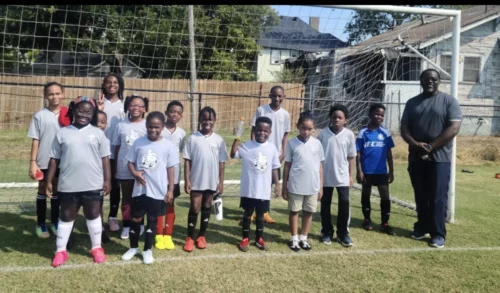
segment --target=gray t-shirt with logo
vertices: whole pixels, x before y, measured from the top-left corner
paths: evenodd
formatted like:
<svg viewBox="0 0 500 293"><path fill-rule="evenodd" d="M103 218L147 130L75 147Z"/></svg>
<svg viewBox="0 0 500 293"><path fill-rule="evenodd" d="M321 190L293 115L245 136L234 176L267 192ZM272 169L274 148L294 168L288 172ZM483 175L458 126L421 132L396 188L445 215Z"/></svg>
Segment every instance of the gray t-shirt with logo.
<svg viewBox="0 0 500 293"><path fill-rule="evenodd" d="M441 134L448 126L450 121L462 121L462 113L459 104L455 98L445 93L438 91L435 95L428 97L422 94L414 97L407 101L401 121L401 125L407 125L411 136L418 142L422 142L429 143ZM452 140L442 147L432 150L430 160L437 162L451 162ZM409 154L410 161L418 160L418 154L414 153L410 149Z"/></svg>

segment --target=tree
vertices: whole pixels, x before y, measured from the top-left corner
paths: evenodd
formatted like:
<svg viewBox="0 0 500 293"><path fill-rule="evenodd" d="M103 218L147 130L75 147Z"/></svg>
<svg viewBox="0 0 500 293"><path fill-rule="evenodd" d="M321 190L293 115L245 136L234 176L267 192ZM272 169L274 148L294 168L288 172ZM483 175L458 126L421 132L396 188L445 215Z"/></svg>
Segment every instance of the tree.
<svg viewBox="0 0 500 293"><path fill-rule="evenodd" d="M273 82L280 83L303 83L304 81L304 70L301 68L287 68L283 67L280 71L271 72L274 78Z"/></svg>
<svg viewBox="0 0 500 293"><path fill-rule="evenodd" d="M410 13L390 12L386 12L362 10L354 11L354 14L351 20L346 26L344 32L349 34L348 41L350 45L363 41L370 37L378 35L383 33L389 29L415 19L415 15ZM403 5L410 7L423 7L447 9L466 9L472 7L471 5L433 5L429 6L421 5Z"/></svg>

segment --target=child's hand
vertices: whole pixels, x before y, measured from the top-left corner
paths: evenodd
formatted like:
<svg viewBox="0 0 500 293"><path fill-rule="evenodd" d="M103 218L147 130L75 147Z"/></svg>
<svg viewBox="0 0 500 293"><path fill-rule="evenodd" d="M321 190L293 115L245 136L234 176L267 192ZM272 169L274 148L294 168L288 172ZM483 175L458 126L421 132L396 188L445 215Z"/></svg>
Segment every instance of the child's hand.
<svg viewBox="0 0 500 293"><path fill-rule="evenodd" d="M284 188L282 192L282 196L284 200L288 201L288 193L286 189Z"/></svg>
<svg viewBox="0 0 500 293"><path fill-rule="evenodd" d="M36 180L35 175L36 174L39 172L40 172L40 170L37 164L36 165L36 161L31 161L29 172L29 175L31 179Z"/></svg>
<svg viewBox="0 0 500 293"><path fill-rule="evenodd" d="M281 192L279 191L281 191L280 188L280 184L278 183L276 184L275 185L275 198L278 198L279 197Z"/></svg>
<svg viewBox="0 0 500 293"><path fill-rule="evenodd" d="M137 171L133 174L132 174L133 176L136 180L139 185L146 185L146 182L144 177L143 176L144 171Z"/></svg>
<svg viewBox="0 0 500 293"><path fill-rule="evenodd" d="M394 180L394 176L393 172L389 172L388 174L389 180L389 184L393 182Z"/></svg>
<svg viewBox="0 0 500 293"><path fill-rule="evenodd" d="M317 201L321 201L323 194L323 190L321 187L318 193Z"/></svg>
<svg viewBox="0 0 500 293"><path fill-rule="evenodd" d="M45 192L47 197L50 199L52 198L52 191L53 189L52 182L46 182L46 187Z"/></svg>
<svg viewBox="0 0 500 293"><path fill-rule="evenodd" d="M191 185L190 181L186 181L185 183L184 190L185 188L185 193L188 194L190 194L191 190Z"/></svg>
<svg viewBox="0 0 500 293"><path fill-rule="evenodd" d="M364 175L362 171L359 171L357 174L357 183L362 184L365 180L365 179Z"/></svg>
<svg viewBox="0 0 500 293"><path fill-rule="evenodd" d="M102 90L101 91L97 101L98 109L102 111L104 110L104 100L105 96Z"/></svg>
<svg viewBox="0 0 500 293"><path fill-rule="evenodd" d="M109 194L111 190L111 182L110 180L106 180L105 182L104 180L103 187L103 192L105 196Z"/></svg>
<svg viewBox="0 0 500 293"><path fill-rule="evenodd" d="M285 154L283 153L279 156L280 164L283 163L285 156Z"/></svg>
<svg viewBox="0 0 500 293"><path fill-rule="evenodd" d="M168 191L164 199L164 200L167 204L171 204L173 201L173 191Z"/></svg>
<svg viewBox="0 0 500 293"><path fill-rule="evenodd" d="M223 182L220 182L217 186L217 188L216 193L220 195L223 193Z"/></svg>

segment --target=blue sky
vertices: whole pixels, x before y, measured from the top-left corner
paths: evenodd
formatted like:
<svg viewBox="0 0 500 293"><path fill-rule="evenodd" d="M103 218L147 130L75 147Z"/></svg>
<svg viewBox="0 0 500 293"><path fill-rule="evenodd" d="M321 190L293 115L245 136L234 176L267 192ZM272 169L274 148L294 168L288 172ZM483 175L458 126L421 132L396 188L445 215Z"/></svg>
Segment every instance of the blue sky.
<svg viewBox="0 0 500 293"><path fill-rule="evenodd" d="M312 6L288 5L271 5L280 15L293 17L296 16L300 18L307 23L309 23L309 17L313 16L320 17L320 22L319 31L323 33L330 33L343 41L347 41L347 34L343 33L345 25L351 17L353 10L316 7Z"/></svg>

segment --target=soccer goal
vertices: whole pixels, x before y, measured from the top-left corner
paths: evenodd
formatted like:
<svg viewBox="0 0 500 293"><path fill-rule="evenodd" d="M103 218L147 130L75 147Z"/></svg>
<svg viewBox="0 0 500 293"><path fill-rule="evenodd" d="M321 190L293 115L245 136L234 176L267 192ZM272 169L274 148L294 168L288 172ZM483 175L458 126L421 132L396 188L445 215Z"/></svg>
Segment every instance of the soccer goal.
<svg viewBox="0 0 500 293"><path fill-rule="evenodd" d="M0 7L1 46L0 151L0 210L22 206L22 210L33 210L36 183L28 177L29 154L31 143L26 134L32 115L44 106L42 87L47 81L57 81L65 86L65 104L78 95L95 96L99 94L103 78L109 71L123 75L125 82L124 95L140 94L151 98L150 110L164 111L169 101L180 100L184 105L184 114L179 126L187 130L197 122L197 113L202 107L211 106L217 111L216 131L224 137L229 148L232 142L232 130L242 117L245 123L244 139L249 139L252 119L257 107L269 103L269 91L275 85L282 85L287 97L281 106L290 113L291 137L297 135L296 124L300 113L305 110L313 111L316 121L317 133L329 123L328 111L333 103L346 104L350 113L347 127L356 132L367 123L368 109L374 102L381 102L387 107L384 125L395 137L396 180L391 186L391 197L396 201L411 208L414 204L413 193L406 169L407 144L399 137L399 125L405 102L420 92L419 75L425 68L435 68L442 74L441 90L458 98L461 11L421 7L374 5L361 6L311 5L300 6L272 5L197 5L191 7L192 18L187 5L7 5ZM456 145L454 141L448 208L448 221L454 222ZM226 177L230 186L225 194L238 195L239 165L227 164ZM467 72L475 74L474 63Z"/></svg>

